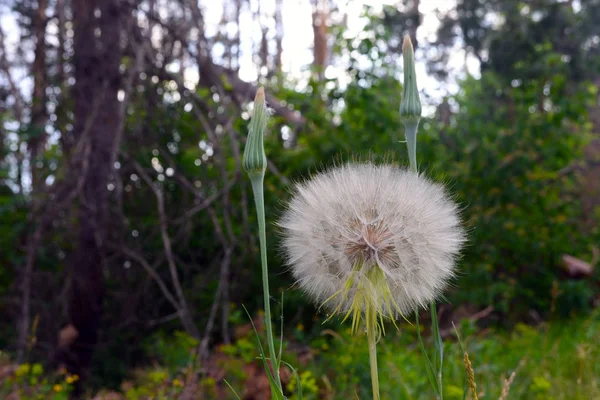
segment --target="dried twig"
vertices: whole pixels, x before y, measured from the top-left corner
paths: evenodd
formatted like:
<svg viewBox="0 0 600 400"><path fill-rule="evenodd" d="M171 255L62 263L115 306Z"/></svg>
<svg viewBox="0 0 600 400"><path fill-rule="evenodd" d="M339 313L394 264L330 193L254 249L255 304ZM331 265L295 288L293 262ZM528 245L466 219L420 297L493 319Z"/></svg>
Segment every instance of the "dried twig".
<svg viewBox="0 0 600 400"><path fill-rule="evenodd" d="M21 91L12 77L11 66L7 56L7 52L5 42L5 35L3 30L0 26L0 67L6 76L10 88L10 92L14 99L14 106L15 118L19 123L23 123L24 109L24 105L25 103Z"/></svg>
<svg viewBox="0 0 600 400"><path fill-rule="evenodd" d="M233 251L233 247L227 247L221 265L219 281L214 297L213 303L210 310L204 334L199 346L198 354L201 361L206 359L208 355L208 348L210 340L210 336L214 327L214 323L216 318L216 314L225 288L224 286L227 280L227 273Z"/></svg>
<svg viewBox="0 0 600 400"><path fill-rule="evenodd" d="M136 161L130 160L134 168L151 189L154 193L157 201L157 209L159 216L159 224L163 246L169 269L173 286L181 308L182 318L182 322L187 332L194 337L200 337L197 328L193 321L188 304L184 295L173 254L171 242L168 232L168 227L163 194L160 188L158 188L145 171Z"/></svg>
<svg viewBox="0 0 600 400"><path fill-rule="evenodd" d="M511 374L508 378L504 380L504 384L502 390L499 400L507 400L508 396L509 390L515 378L516 374L516 370L511 373Z"/></svg>
<svg viewBox="0 0 600 400"><path fill-rule="evenodd" d="M175 297L168 288L165 282L156 271L142 255L132 249L122 246L110 245L108 246L116 250L121 251L122 253L136 262L143 267L148 274L155 282L159 287L164 296L174 308L179 314L181 307Z"/></svg>

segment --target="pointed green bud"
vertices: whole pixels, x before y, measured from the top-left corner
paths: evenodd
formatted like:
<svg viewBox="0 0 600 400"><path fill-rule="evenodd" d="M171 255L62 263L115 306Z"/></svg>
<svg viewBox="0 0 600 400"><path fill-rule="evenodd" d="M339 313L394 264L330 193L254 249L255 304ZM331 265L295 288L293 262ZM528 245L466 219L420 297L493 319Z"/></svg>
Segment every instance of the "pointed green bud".
<svg viewBox="0 0 600 400"><path fill-rule="evenodd" d="M422 110L417 87L415 66L414 57L414 50L409 36L405 35L403 43L404 79L403 93L400 108L400 112L405 128L405 134L411 169L417 173L416 139L417 131Z"/></svg>
<svg viewBox="0 0 600 400"><path fill-rule="evenodd" d="M403 43L404 79L403 93L400 108L400 114L403 119L419 120L421 115L422 110L417 87L414 56L414 50L409 36L405 35Z"/></svg>
<svg viewBox="0 0 600 400"><path fill-rule="evenodd" d="M263 140L267 125L269 116L269 112L266 105L265 99L264 88L260 87L257 91L254 102L254 108L253 115L250 122L249 131L242 161L242 165L244 169L250 176L257 175L263 175L267 167L267 161L264 149Z"/></svg>

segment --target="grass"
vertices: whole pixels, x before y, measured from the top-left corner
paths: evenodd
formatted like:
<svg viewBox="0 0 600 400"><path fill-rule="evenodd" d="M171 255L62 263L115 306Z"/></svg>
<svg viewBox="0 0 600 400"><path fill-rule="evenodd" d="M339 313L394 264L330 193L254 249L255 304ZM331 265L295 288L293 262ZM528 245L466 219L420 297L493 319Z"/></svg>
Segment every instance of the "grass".
<svg viewBox="0 0 600 400"><path fill-rule="evenodd" d="M510 386L508 399L555 399L584 400L600 398L600 348L597 344L600 340L600 312L589 317L544 324L536 328L518 324L512 332L476 332L467 322L458 327L473 367L479 399L500 399L507 378L516 370L514 380ZM361 337L352 337L347 330L329 341L317 340L313 343L321 347L313 361L307 366L321 382L336 382L327 392L322 392L313 398L351 398L370 399L369 384L368 355ZM404 324L399 332L390 331L386 339L380 343L380 386L382 398L397 399L433 399L434 395L428 378L424 360L417 343L416 327ZM463 399L465 380L464 354L456 338L446 338L444 352L444 400ZM426 343L427 348L432 349L433 343L430 338Z"/></svg>
<svg viewBox="0 0 600 400"><path fill-rule="evenodd" d="M537 327L518 325L510 331L501 332L488 330L479 331L468 321L457 326L472 365L479 399L500 399L507 378L515 372L507 399L581 400L600 399L600 333L600 309L588 316L545 323ZM203 399L236 399L222 380L224 376L241 395L251 393L264 373L261 368L252 331L230 345L217 347L210 364L196 367L195 374L191 369L192 351L197 343L181 334L161 339L163 346L152 346L155 351L153 366L132 371L131 380L123 384L122 395L115 393L111 399L135 400L164 399L179 400L187 387ZM303 387L303 399L372 399L368 350L363 335L352 335L350 327L342 326L335 321L324 325L318 324L307 334L301 325L285 328L289 340L284 353L298 370L296 377L288 371L282 371L283 384L292 394L299 379ZM436 398L427 374L425 361L418 344L416 326L403 323L398 331L388 328L386 338L378 344L380 393L382 399L430 400ZM466 387L464 357L461 346L454 336L444 339L443 390L444 400L474 399L470 394L463 396ZM42 385L46 378L36 376L35 385L27 375L28 400L47 392L43 399L58 399L51 383ZM0 379L0 399L17 389L24 389L24 376L18 375L13 378ZM434 345L431 335L425 335L425 348L432 354ZM299 400L292 395L289 400Z"/></svg>

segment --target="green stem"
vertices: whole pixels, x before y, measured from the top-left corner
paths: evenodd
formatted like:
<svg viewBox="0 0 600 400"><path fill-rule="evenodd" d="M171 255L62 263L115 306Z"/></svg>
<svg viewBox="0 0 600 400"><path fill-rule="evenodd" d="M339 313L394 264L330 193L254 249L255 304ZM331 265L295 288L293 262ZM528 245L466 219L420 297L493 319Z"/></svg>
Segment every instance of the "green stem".
<svg viewBox="0 0 600 400"><path fill-rule="evenodd" d="M433 387L437 392L437 396L438 400L443 400L443 350L443 344L438 324L435 300L432 301L430 309L431 315L435 349L435 355L434 364L431 364L424 347L420 334L420 329L418 319L418 309L416 313L418 333L418 337L422 351L431 369L430 379ZM418 172L417 166L416 147L416 136L420 118L407 118L403 121L405 126L405 134L411 170L416 173Z"/></svg>
<svg viewBox="0 0 600 400"><path fill-rule="evenodd" d="M416 139L417 131L419 123L419 119L408 119L408 118L403 121L405 126L405 134L411 170L417 173L417 165L416 146L417 142Z"/></svg>
<svg viewBox="0 0 600 400"><path fill-rule="evenodd" d="M436 357L435 361L436 361L437 374L436 378L438 387L438 396L439 400L443 400L443 376L442 371L443 365L444 349L440 331L439 328L437 313L435 301L431 301L431 307L432 331L434 342L435 343Z"/></svg>
<svg viewBox="0 0 600 400"><path fill-rule="evenodd" d="M368 343L370 362L370 368L372 384L373 400L380 400L379 388L378 373L377 359L376 344L376 335L377 335L375 326L377 323L376 319L378 315L366 315L366 325L367 329Z"/></svg>
<svg viewBox="0 0 600 400"><path fill-rule="evenodd" d="M250 175L256 206L259 229L259 236L261 256L262 273L262 277L264 301L266 334L269 354L273 368L273 374L278 388L282 390L279 372L279 362L276 356L273 335L271 316L268 274L267 252L266 245L266 229L264 205L264 194L263 190L264 172Z"/></svg>

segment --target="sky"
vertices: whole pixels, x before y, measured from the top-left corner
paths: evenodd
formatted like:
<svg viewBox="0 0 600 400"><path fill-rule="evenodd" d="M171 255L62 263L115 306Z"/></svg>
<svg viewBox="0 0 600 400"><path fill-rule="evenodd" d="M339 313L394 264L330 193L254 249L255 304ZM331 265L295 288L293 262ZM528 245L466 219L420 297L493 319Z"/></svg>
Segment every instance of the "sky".
<svg viewBox="0 0 600 400"><path fill-rule="evenodd" d="M313 43L312 18L313 6L311 0L284 0L282 13L283 27L283 43L282 66L284 73L298 80L300 88L309 75L307 68L313 61L312 47ZM426 74L426 54L419 48L416 52L416 64L417 78L421 90L431 97L432 103L423 111L427 114L433 112L436 104L440 102L444 95L455 94L458 90L457 79L465 75L466 69L472 75L479 76L479 63L474 57L465 55L464 50L457 46L451 53L448 65L451 72L449 81L441 83ZM246 10L242 15L240 24L241 36L240 77L247 81L255 81L259 75L253 56L255 52L253 45L260 42L261 34L261 25L255 21L247 5ZM361 15L366 5L371 6L378 13L384 5L394 5L399 1L381 0L343 0L336 2L342 12L347 13L347 30L344 35L349 38L359 36L367 21ZM418 7L423 19L417 31L417 38L420 44L436 41L436 33L439 23L434 10L447 11L455 5L455 0L421 0ZM204 0L205 19L209 33L215 33L223 15L223 4L218 1ZM261 20L268 28L270 32L275 32L274 20L269 16L274 15L276 0L249 0L248 5L253 12L257 11L260 3L260 11L269 17ZM328 79L337 79L342 87L348 83L344 65L330 65L324 73ZM197 80L197 74L191 70L187 77L191 81ZM232 25L230 34L234 34L236 28ZM223 49L215 49L217 53L221 53Z"/></svg>
<svg viewBox="0 0 600 400"><path fill-rule="evenodd" d="M312 47L313 43L312 20L312 0L284 0L282 12L283 26L283 49L282 60L284 72L301 82L303 77L307 77L307 68L313 62ZM259 75L253 57L256 53L255 44L260 42L262 23L268 27L271 35L275 32L274 20L270 17L274 14L276 0L248 0L241 18L241 46L240 77L247 81L255 81ZM476 77L480 71L477 60L472 57L465 57L464 50L457 47L451 54L448 66L453 73L449 81L442 85L426 74L425 53L418 48L416 52L416 60L417 76L420 89L432 97L433 101L440 100L443 95L456 93L458 89L456 79L462 76L466 69ZM371 6L376 12L381 10L384 5L392 5L399 2L390 0L342 0L336 2L342 12L347 13L347 26L346 37L358 36L366 23L366 19L361 17L365 5ZM454 6L456 0L420 0L419 10L423 18L422 23L417 32L417 38L420 44L434 41L439 21L434 13L436 9L446 11ZM0 23L6 36L6 44L9 54L14 52L19 45L19 31L15 18L6 6L0 6ZM201 0L204 10L208 36L216 33L224 11L222 1L208 0ZM326 71L327 78L337 78L342 86L348 83L342 65L332 65ZM31 82L25 71L15 71L16 79L20 84L26 97L31 91ZM191 87L198 81L197 72L190 68L185 74L186 80ZM263 17L260 24L254 19L251 11L256 12L259 7Z"/></svg>

